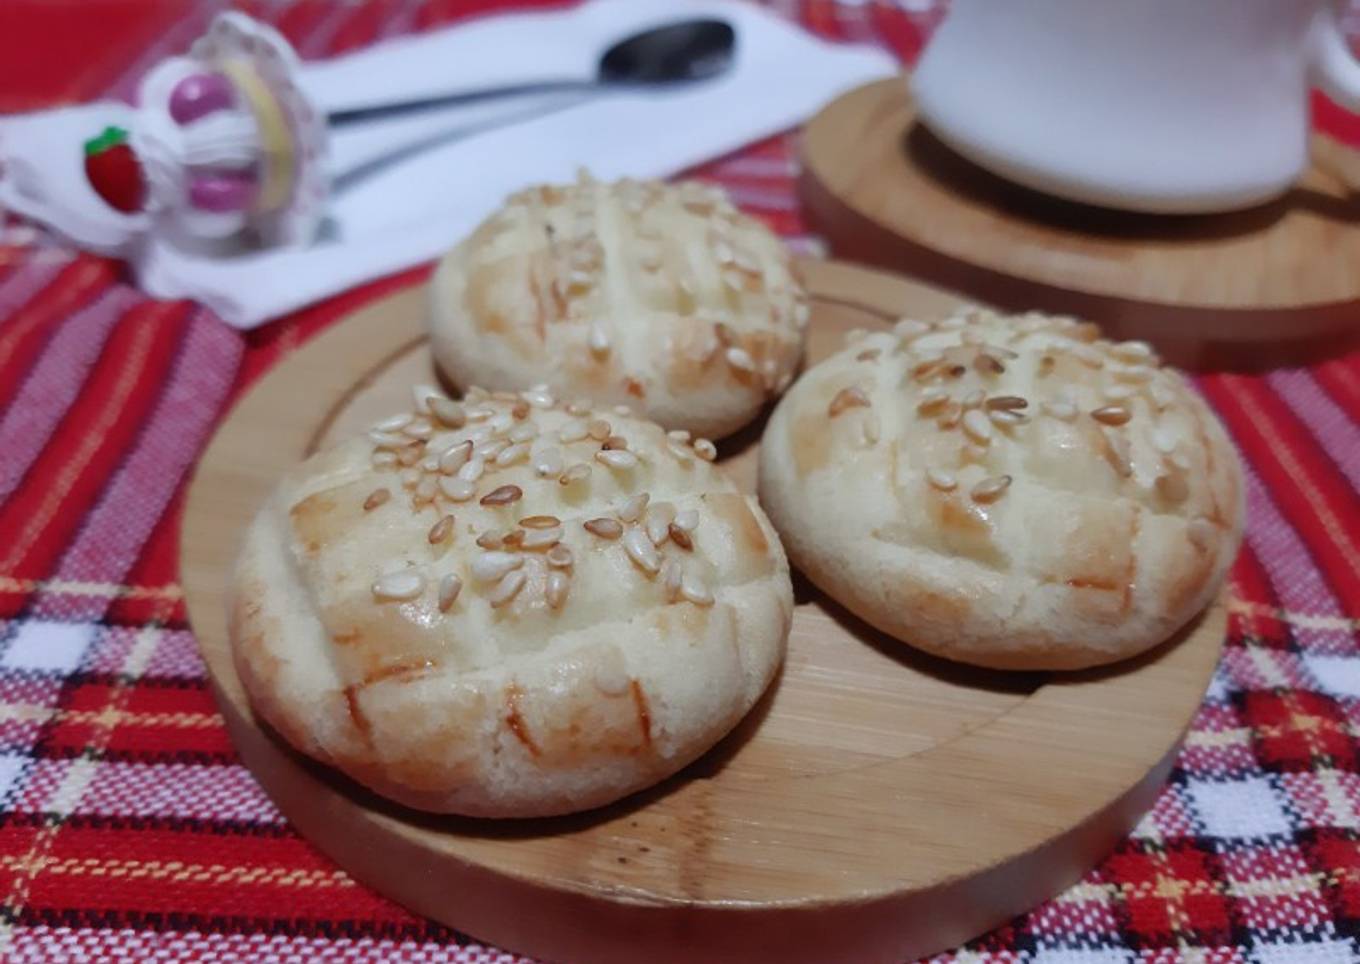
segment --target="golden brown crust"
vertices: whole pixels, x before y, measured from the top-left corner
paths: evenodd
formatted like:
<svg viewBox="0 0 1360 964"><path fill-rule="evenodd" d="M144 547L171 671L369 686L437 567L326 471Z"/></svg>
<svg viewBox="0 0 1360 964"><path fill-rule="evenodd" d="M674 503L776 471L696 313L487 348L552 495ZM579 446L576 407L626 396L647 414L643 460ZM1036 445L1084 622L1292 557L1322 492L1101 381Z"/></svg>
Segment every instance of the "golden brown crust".
<svg viewBox="0 0 1360 964"><path fill-rule="evenodd" d="M585 394L604 404L627 403L667 427L715 437L733 432L755 416L765 401L788 385L800 360L807 315L804 291L779 240L758 222L741 214L715 189L696 183L619 182L605 185L586 179L567 187L528 190L514 196L442 261L432 283L432 345L439 365L456 386L476 382L503 390L522 390L541 383L558 393Z"/></svg>
<svg viewBox="0 0 1360 964"><path fill-rule="evenodd" d="M393 798L424 809L492 816L558 813L598 805L656 781L687 763L735 724L764 689L782 656L792 602L786 561L759 509L696 451L649 422L532 393L494 397L475 391L462 406L418 388L415 411L382 421L365 437L318 454L285 479L250 531L233 590L231 631L241 678L257 710L288 742ZM606 518L603 536L584 525Z"/></svg>
<svg viewBox="0 0 1360 964"><path fill-rule="evenodd" d="M891 333L870 333L806 373L776 408L762 443L760 493L793 561L816 583L869 622L921 648L955 659L989 666L1064 669L1111 662L1155 646L1191 618L1218 590L1240 540L1243 510L1240 466L1221 425L1178 374L1162 368L1145 344L1105 342L1090 325L1037 315L1008 318L973 310L934 325L905 320Z"/></svg>

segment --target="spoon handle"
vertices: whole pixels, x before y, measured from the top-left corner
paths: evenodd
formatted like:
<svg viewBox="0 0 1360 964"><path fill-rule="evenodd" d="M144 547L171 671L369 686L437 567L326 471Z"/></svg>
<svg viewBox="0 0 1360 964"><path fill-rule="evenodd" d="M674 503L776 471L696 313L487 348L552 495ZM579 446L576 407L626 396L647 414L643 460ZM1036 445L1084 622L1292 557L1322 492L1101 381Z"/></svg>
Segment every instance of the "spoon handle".
<svg viewBox="0 0 1360 964"><path fill-rule="evenodd" d="M345 109L331 113L327 119L332 129L353 124L389 119L441 108L503 98L535 94L593 90L601 85L596 80L559 80L505 85L454 92L407 101Z"/></svg>

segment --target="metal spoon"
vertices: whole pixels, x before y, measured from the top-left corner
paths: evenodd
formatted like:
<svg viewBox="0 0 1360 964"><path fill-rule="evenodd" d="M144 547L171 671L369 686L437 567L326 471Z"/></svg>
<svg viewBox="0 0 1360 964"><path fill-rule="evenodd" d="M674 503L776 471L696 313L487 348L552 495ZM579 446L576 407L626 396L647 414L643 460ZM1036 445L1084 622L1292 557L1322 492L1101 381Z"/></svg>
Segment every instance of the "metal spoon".
<svg viewBox="0 0 1360 964"><path fill-rule="evenodd" d="M602 55L594 78L544 81L463 91L410 101L340 110L328 116L332 127L390 118L442 107L507 96L564 91L600 92L630 86L657 86L706 80L725 72L732 64L736 41L735 32L728 22L712 19L697 19L677 22L646 30L616 42Z"/></svg>

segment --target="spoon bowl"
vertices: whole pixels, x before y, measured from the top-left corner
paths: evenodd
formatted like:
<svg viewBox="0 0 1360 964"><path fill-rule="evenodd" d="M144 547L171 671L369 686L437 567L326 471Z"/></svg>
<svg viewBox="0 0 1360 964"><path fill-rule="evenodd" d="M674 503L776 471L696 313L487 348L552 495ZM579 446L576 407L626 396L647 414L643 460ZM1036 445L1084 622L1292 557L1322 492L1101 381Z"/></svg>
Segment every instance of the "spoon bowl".
<svg viewBox="0 0 1360 964"><path fill-rule="evenodd" d="M660 26L620 40L605 52L599 64L598 79L603 84L658 84L706 80L725 72L731 64L736 44L735 31L729 23L715 19L694 19Z"/></svg>

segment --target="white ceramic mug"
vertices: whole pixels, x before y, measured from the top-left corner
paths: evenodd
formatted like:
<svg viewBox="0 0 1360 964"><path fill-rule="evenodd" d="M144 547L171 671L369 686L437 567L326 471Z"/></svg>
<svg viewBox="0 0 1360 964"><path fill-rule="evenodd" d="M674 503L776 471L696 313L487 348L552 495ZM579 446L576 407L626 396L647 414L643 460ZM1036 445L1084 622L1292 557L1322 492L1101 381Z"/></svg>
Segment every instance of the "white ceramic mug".
<svg viewBox="0 0 1360 964"><path fill-rule="evenodd" d="M1360 70L1338 25L1339 3L1328 0L953 0L950 12L925 51L911 82L919 113L931 131L964 156L1006 178L1069 199L1129 209L1166 213L1225 210L1250 206L1283 193L1296 181L1308 163L1310 85L1316 84L1349 109L1360 109Z"/></svg>

